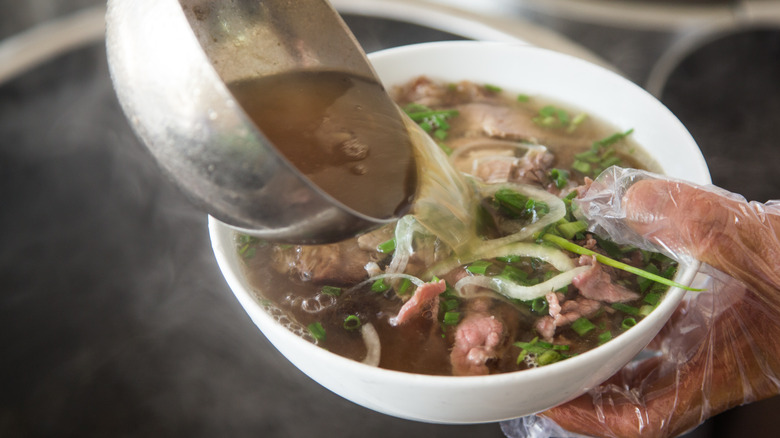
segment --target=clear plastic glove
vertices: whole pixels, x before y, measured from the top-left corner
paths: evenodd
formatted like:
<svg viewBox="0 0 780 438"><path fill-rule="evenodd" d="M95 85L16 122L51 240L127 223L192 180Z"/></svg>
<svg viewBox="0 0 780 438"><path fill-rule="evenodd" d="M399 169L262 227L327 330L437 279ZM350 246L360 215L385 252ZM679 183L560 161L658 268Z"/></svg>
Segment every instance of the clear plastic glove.
<svg viewBox="0 0 780 438"><path fill-rule="evenodd" d="M692 429L710 417L730 408L780 394L780 202L756 203L713 186L701 187L634 170L611 168L604 172L579 199L580 212L597 232L621 243L630 243L646 248L650 245L683 263L695 259L704 262L696 286L706 288L705 292L689 292L676 312L648 348L657 352L653 357L631 363L606 382L575 400L532 417L503 422L502 427L508 437L559 437L590 436L627 437L676 436Z"/></svg>

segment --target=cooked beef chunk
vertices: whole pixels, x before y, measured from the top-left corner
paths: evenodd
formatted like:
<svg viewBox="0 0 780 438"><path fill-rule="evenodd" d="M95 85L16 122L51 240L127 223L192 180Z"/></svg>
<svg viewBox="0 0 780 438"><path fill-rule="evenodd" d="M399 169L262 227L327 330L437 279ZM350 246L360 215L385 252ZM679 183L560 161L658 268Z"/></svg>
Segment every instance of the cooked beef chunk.
<svg viewBox="0 0 780 438"><path fill-rule="evenodd" d="M364 267L369 263L378 259L379 253L360 250L356 239L350 240L334 244L310 246L278 247L274 254L274 266L278 271L289 273L292 277L318 284L342 285L355 284L369 277Z"/></svg>
<svg viewBox="0 0 780 438"><path fill-rule="evenodd" d="M555 334L556 328L568 325L575 321L581 317L589 317L593 315L601 308L602 304L597 301L591 300L580 296L572 300L565 300L562 293L550 292L545 296L548 302L549 316L545 316L537 320L535 327L536 331L546 341L551 342Z"/></svg>
<svg viewBox="0 0 780 438"><path fill-rule="evenodd" d="M489 374L488 361L498 357L498 351L504 339L504 324L496 316L489 314L488 299L478 298L470 301L472 308L466 311L466 315L457 327L454 345L450 357L453 374L458 376L467 375L484 375Z"/></svg>

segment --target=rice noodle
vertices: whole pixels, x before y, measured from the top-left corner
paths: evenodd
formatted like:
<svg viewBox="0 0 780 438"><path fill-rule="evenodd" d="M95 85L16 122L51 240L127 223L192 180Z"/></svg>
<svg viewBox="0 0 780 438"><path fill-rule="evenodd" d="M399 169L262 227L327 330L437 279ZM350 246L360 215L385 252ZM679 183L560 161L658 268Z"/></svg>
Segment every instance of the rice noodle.
<svg viewBox="0 0 780 438"><path fill-rule="evenodd" d="M478 275L464 277L455 284L454 288L460 294L465 296L468 293L462 291L465 286L471 285L490 289L507 297L527 301L542 297L548 293L569 285L575 276L589 269L589 266L581 266L561 273L546 281L532 286L524 286L499 277L491 277Z"/></svg>
<svg viewBox="0 0 780 438"><path fill-rule="evenodd" d="M381 347L379 337L377 331L371 323L366 323L361 326L361 334L364 342L367 349L367 353L365 357L361 362L365 364L376 367L379 365L381 352Z"/></svg>

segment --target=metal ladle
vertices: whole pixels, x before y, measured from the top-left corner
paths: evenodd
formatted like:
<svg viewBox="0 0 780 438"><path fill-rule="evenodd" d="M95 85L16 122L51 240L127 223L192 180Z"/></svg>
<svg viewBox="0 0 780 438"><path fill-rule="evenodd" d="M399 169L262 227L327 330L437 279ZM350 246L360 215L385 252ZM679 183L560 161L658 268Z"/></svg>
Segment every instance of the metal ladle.
<svg viewBox="0 0 780 438"><path fill-rule="evenodd" d="M331 68L372 78L376 76L364 53L339 15L326 0L108 0L106 36L110 73L121 105L133 128L163 168L189 196L215 218L243 232L274 241L302 243L320 243L338 241L391 221L395 218L373 218L345 206L317 187L284 158L248 117L225 85L236 81L306 68Z"/></svg>

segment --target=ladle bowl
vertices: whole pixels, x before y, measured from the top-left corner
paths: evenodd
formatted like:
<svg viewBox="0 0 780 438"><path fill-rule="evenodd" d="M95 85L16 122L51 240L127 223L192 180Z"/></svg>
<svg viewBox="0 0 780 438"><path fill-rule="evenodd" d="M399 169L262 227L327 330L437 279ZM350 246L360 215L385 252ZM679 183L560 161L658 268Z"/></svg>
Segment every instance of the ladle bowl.
<svg viewBox="0 0 780 438"><path fill-rule="evenodd" d="M336 69L367 77L375 75L362 50L338 14L326 0L218 0L108 0L106 35L110 72L121 105L134 130L162 167L186 194L215 218L245 233L278 242L321 243L341 240L394 219L370 217L342 204L313 184L284 157L253 123L231 94L226 83L307 68Z"/></svg>

